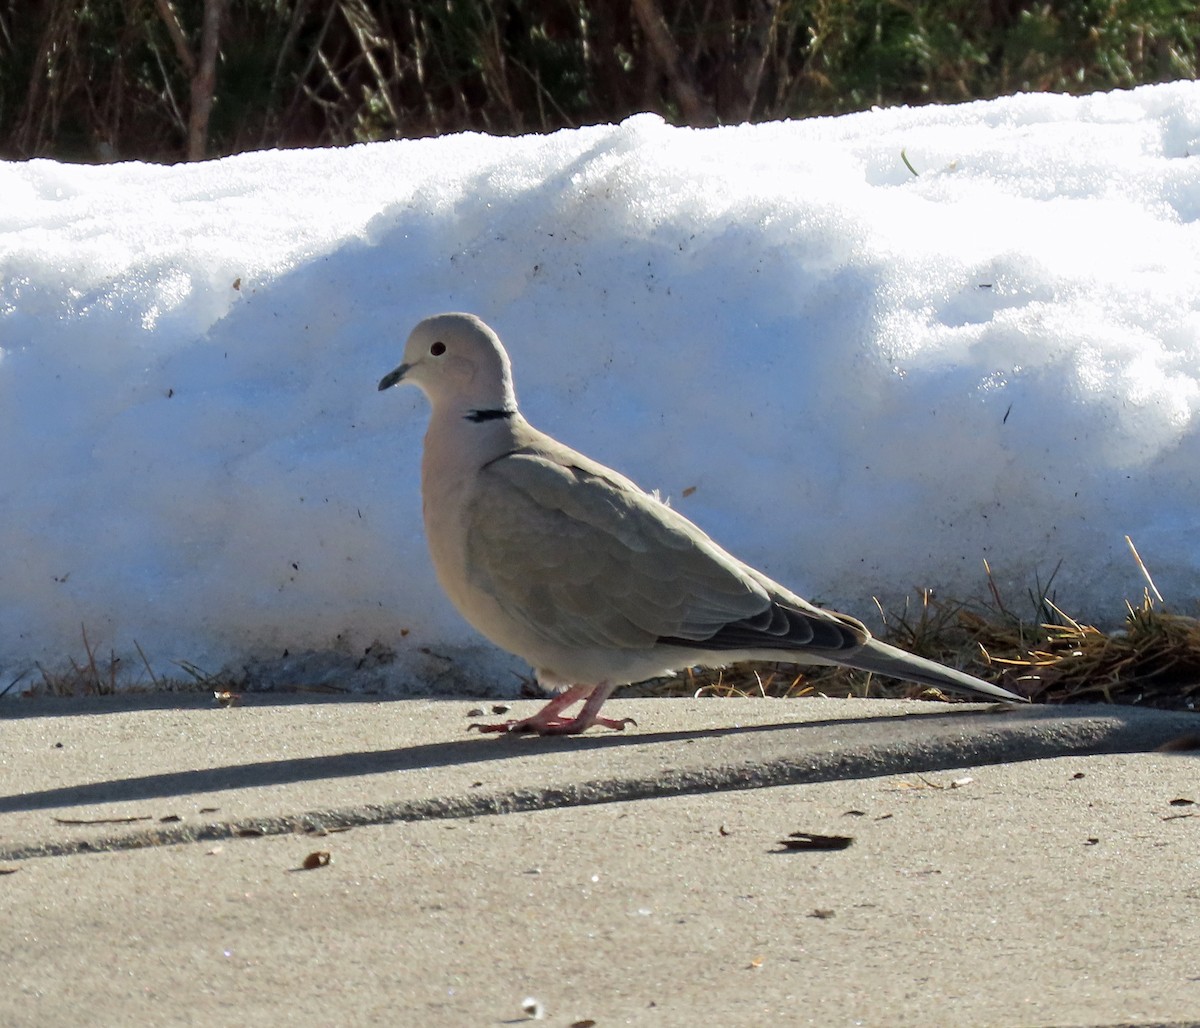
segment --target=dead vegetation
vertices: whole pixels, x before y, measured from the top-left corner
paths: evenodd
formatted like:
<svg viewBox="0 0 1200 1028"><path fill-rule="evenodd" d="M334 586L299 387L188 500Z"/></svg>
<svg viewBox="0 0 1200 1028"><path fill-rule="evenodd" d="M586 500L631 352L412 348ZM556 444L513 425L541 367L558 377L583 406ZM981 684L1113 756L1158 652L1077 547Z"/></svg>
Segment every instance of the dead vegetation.
<svg viewBox="0 0 1200 1028"><path fill-rule="evenodd" d="M895 629L878 633L883 640L915 651L1042 703L1101 702L1183 709L1200 707L1200 619L1158 610L1148 595L1139 606L1129 606L1123 627L1109 632L1065 616L1050 622L1012 621L1009 617L927 597L921 603L920 629L895 618ZM806 695L951 699L929 688L838 667L799 667L791 664L745 663L722 669L691 669L671 679L625 688L623 695L763 696L797 697Z"/></svg>
<svg viewBox="0 0 1200 1028"><path fill-rule="evenodd" d="M1147 583L1140 603L1128 603L1119 627L1107 631L1067 614L1053 601L1053 577L1028 592L1030 616L1021 616L1004 600L985 562L990 601L979 604L940 600L926 589L919 601L895 612L878 606L884 629L875 634L883 640L1044 703L1101 702L1175 709L1200 708L1200 618L1170 611L1128 537L1129 548ZM755 696L785 698L811 696L951 699L936 690L844 668L755 662L718 669L690 668L673 677L624 687L619 693L626 696ZM245 685L176 660L184 678L157 676L141 646L134 643L145 674L130 683L115 650L102 655L81 626L84 659L68 658L64 671L51 671L37 664L40 682L24 672L0 689L0 698L10 695L94 696L133 691L212 691L219 701ZM529 694L538 692L534 679L524 680Z"/></svg>
<svg viewBox="0 0 1200 1028"><path fill-rule="evenodd" d="M939 600L926 590L915 610L887 611L879 607L885 628L877 634L882 640L956 668L1042 703L1099 702L1191 710L1200 706L1200 619L1168 610L1129 538L1132 554L1148 583L1139 604L1127 603L1122 624L1109 632L1066 615L1052 600L1051 581L1030 591L1032 617L1021 617L1004 601L985 562L991 601L981 605ZM691 669L671 679L626 688L624 695L760 696L795 697L807 695L949 699L932 689L839 667L799 667L791 664L749 663L722 669Z"/></svg>
<svg viewBox="0 0 1200 1028"><path fill-rule="evenodd" d="M628 3L540 0L190 0L0 0L0 157L86 161L198 159L270 147L323 146L474 130L508 135L619 121L638 111L656 112L675 123L697 126L837 114L880 106L953 102L1031 91L1080 93L1196 77L1200 14L1175 0L1060 5L1019 0L903 0L821 0L813 3L755 0L632 0Z"/></svg>

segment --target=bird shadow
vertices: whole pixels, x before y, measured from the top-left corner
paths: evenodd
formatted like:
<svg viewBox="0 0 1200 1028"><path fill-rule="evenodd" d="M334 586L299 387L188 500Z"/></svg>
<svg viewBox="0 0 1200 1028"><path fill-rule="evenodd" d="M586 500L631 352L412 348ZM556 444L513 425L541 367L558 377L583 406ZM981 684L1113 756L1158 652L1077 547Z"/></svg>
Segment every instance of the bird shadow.
<svg viewBox="0 0 1200 1028"><path fill-rule="evenodd" d="M294 784L306 782L458 766L634 746L650 746L690 740L709 739L838 726L843 728L892 720L892 714L872 717L750 725L703 729L586 736L501 736L468 738L381 750L368 750L295 758L237 763L211 767L95 781L50 789L0 796L0 814L71 806L153 799ZM940 718L960 716L934 712L910 716Z"/></svg>
<svg viewBox="0 0 1200 1028"><path fill-rule="evenodd" d="M858 727L918 718L932 725L960 721L966 716L989 716L967 708L962 713L938 711L774 723L713 728L591 736L539 737L519 736L475 737L379 750L367 750L307 757L233 763L213 767L100 780L55 788L0 796L0 814L62 807L165 798L456 766L482 765L492 762L637 746L654 746L693 740L759 736L787 731L814 734L826 729L837 729L842 745L850 745L843 735ZM1006 711L1005 718L1063 716L1063 707L1053 710Z"/></svg>

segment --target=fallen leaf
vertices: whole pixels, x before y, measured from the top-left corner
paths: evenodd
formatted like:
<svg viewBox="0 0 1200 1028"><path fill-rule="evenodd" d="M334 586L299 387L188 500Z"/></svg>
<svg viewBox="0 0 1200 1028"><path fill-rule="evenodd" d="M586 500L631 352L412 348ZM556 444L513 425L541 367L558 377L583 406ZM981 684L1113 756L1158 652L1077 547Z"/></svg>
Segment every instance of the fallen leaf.
<svg viewBox="0 0 1200 1028"><path fill-rule="evenodd" d="M788 838L780 841L780 845L787 851L827 851L844 850L853 844L853 837L837 835L824 835L815 833L795 832L790 834Z"/></svg>
<svg viewBox="0 0 1200 1028"><path fill-rule="evenodd" d="M1194 805L1196 801L1189 798L1179 797L1181 798L1176 798L1169 801L1169 805L1177 807Z"/></svg>
<svg viewBox="0 0 1200 1028"><path fill-rule="evenodd" d="M330 866L332 859L330 851L315 851L308 854L302 862L302 868L306 870L311 870L323 867Z"/></svg>
<svg viewBox="0 0 1200 1028"><path fill-rule="evenodd" d="M764 956L758 956L751 960L750 964L748 965L748 969L758 969L762 967L765 961Z"/></svg>
<svg viewBox="0 0 1200 1028"><path fill-rule="evenodd" d="M9 875L17 873L17 871L20 869L16 867L0 867L0 875Z"/></svg>
<svg viewBox="0 0 1200 1028"><path fill-rule="evenodd" d="M836 916L834 909L820 908L816 908L806 916L813 918L820 919L830 919Z"/></svg>

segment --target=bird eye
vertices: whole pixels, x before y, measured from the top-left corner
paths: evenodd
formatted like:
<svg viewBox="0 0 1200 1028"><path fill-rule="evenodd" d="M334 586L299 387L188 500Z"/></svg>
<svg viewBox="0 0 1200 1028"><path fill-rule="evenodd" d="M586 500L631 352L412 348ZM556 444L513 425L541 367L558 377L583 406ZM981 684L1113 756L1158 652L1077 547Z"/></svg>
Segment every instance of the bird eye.
<svg viewBox="0 0 1200 1028"><path fill-rule="evenodd" d="M440 341L435 341L430 348L430 354L436 357L445 353L446 347L444 343Z"/></svg>

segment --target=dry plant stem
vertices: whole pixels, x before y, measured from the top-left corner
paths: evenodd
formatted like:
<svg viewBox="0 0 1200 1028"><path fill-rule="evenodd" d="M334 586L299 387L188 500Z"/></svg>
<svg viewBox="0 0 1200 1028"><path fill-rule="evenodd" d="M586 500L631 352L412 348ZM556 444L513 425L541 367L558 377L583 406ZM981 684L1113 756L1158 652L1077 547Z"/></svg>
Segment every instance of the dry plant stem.
<svg viewBox="0 0 1200 1028"><path fill-rule="evenodd" d="M986 558L983 562L989 590L992 596L998 610L1003 614L1007 614L1008 612L1004 605L1000 592L994 578L990 564Z"/></svg>
<svg viewBox="0 0 1200 1028"><path fill-rule="evenodd" d="M0 698L4 697L9 692L25 678L29 675L31 669L26 669L11 680L7 686L0 690Z"/></svg>
<svg viewBox="0 0 1200 1028"><path fill-rule="evenodd" d="M90 644L86 634L86 627L81 624L81 630L84 647L88 658L87 669L91 683L98 683L99 677L95 662L94 651ZM83 677L83 670L72 659L71 663L78 677Z"/></svg>
<svg viewBox="0 0 1200 1028"><path fill-rule="evenodd" d="M1149 589L1153 594L1160 604L1165 602L1162 595L1157 588L1147 568L1141 558L1130 536L1126 535L1124 538L1128 546L1131 551L1135 561L1148 585Z"/></svg>
<svg viewBox="0 0 1200 1028"><path fill-rule="evenodd" d="M156 690L161 688L160 681L154 672L142 648L138 642L134 639L134 645L139 655Z"/></svg>
<svg viewBox="0 0 1200 1028"><path fill-rule="evenodd" d="M385 46L383 34L371 11L359 0L353 4L342 3L341 10L375 82L377 95L386 108L393 128L397 133L402 128L402 120L392 100L388 78L384 73L374 51ZM395 53L392 53L393 64L397 63Z"/></svg>

